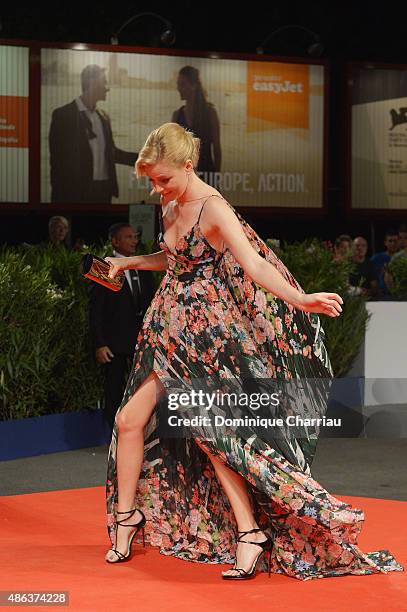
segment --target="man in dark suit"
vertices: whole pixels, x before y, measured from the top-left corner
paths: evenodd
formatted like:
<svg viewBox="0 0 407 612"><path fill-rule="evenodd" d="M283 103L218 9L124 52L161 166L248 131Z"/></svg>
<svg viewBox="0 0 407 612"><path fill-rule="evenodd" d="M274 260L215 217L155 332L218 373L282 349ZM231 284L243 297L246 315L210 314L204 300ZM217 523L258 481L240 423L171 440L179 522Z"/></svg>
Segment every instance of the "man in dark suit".
<svg viewBox="0 0 407 612"><path fill-rule="evenodd" d="M122 399L128 374L136 343L137 336L146 310L152 299L155 289L152 272L143 270L126 270L124 283L120 292L114 292L96 283L92 283L90 287L90 300L89 304L90 328L98 363L103 364L105 377L105 404L104 409L106 418L112 428L115 416ZM109 237L113 246L115 257L124 257L136 255L139 236L128 223L118 223L109 228Z"/></svg>
<svg viewBox="0 0 407 612"><path fill-rule="evenodd" d="M105 101L108 88L104 69L96 65L87 65L81 74L82 95L71 102L53 111L49 135L51 194L51 201L57 203L110 203L113 196L118 197L119 193L115 163L133 166L137 158L137 153L132 153L121 150L115 146L109 116L96 107L98 101Z"/></svg>

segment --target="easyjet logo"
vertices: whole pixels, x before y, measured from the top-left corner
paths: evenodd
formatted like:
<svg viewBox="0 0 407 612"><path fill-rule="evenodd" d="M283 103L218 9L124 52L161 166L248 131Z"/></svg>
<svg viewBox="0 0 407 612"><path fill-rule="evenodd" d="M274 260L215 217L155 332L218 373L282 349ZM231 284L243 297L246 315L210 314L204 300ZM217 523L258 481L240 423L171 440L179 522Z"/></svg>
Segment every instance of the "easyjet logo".
<svg viewBox="0 0 407 612"><path fill-rule="evenodd" d="M253 91L270 92L275 94L286 93L304 93L304 84L301 82L292 82L288 80L281 82L272 82L261 80L256 80L256 75L252 84ZM258 77L261 79L263 77Z"/></svg>
<svg viewBox="0 0 407 612"><path fill-rule="evenodd" d="M247 118L246 129L250 132L290 127L295 128L308 129L309 125L310 70L309 66L304 64L286 64L274 62L259 62L253 61L247 63Z"/></svg>

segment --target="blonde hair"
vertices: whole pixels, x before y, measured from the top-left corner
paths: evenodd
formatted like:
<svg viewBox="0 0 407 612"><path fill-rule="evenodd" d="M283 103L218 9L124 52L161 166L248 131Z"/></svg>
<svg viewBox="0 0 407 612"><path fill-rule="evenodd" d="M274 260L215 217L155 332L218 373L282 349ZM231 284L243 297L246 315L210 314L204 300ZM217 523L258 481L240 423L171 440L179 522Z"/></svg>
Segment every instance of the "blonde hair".
<svg viewBox="0 0 407 612"><path fill-rule="evenodd" d="M199 159L200 139L195 137L192 133L176 123L165 123L150 133L142 149L140 150L136 164L136 174L138 177L146 175L146 166L153 165L163 160L175 166L182 166L187 160L191 159L195 168Z"/></svg>

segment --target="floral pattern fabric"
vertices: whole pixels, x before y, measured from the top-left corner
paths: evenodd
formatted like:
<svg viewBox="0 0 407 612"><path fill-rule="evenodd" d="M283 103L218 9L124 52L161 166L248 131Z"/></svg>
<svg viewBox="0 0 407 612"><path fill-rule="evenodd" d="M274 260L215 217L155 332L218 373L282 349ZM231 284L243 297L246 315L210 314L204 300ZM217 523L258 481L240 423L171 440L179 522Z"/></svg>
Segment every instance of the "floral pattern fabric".
<svg viewBox="0 0 407 612"><path fill-rule="evenodd" d="M159 401L144 431L144 459L134 503L146 515L146 540L163 554L203 563L233 563L236 550L236 524L233 512L204 448L246 479L252 507L259 525L273 539L272 570L301 580L347 574L369 574L403 569L387 550L363 554L356 544L364 519L363 512L333 497L312 478L310 469L315 451L319 430L316 426L277 436L259 435L259 430L249 426L242 427L231 435L201 426L191 427L185 437L177 438L166 435L164 426L168 415L166 399ZM147 311L138 337L132 369L119 411L123 408L147 376L154 370L167 392L193 387L196 381L203 381L211 388L242 389L248 377L263 384L268 381L331 381L332 373L318 316L300 311L256 285L237 262L230 251L218 252L208 243L200 228L198 221L170 250L161 231L160 246L167 253L168 269ZM117 498L118 494L116 460L118 432L115 424L108 456L107 493L108 534L114 545ZM306 401L289 403L282 408L284 416L300 409L307 415L323 416L330 385L308 391L305 384ZM247 237L258 253L277 268L288 282L301 290L300 286L276 255L235 211Z"/></svg>

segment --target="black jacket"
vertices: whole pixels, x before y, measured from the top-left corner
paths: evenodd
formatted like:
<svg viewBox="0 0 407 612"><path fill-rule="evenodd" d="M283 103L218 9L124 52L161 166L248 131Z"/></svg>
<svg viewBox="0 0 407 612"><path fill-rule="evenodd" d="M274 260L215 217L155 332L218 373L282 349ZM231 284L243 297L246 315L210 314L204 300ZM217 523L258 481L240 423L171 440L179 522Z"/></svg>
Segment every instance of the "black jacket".
<svg viewBox="0 0 407 612"><path fill-rule="evenodd" d="M89 143L89 123L79 110L77 103L74 101L53 111L49 134L51 201L58 203L77 203L86 202L86 195L93 180L93 161L91 149ZM115 164L117 163L132 166L137 159L137 154L124 151L117 148L114 143L109 117L103 112L97 111L103 126L106 147L105 152L111 191L111 195L117 197L119 192Z"/></svg>
<svg viewBox="0 0 407 612"><path fill-rule="evenodd" d="M141 318L136 316L137 309L132 292L126 279L121 290L117 293L97 283L91 282L90 287L89 313L90 321L90 329L94 347L109 346L113 353L131 355L133 354L137 337L141 324ZM147 309L155 292L155 288L152 273L148 271L138 270L141 288L141 308L143 315Z"/></svg>

